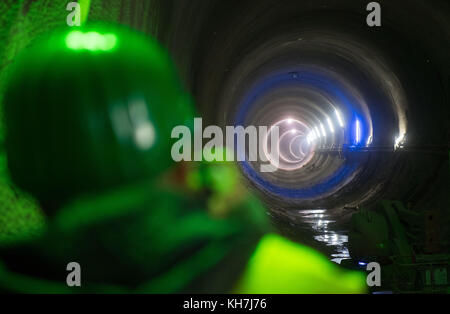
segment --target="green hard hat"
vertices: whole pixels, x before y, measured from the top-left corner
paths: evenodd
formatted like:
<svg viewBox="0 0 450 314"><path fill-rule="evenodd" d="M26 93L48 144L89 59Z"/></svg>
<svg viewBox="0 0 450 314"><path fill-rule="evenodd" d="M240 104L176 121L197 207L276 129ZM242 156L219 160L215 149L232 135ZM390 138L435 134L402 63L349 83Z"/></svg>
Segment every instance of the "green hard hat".
<svg viewBox="0 0 450 314"><path fill-rule="evenodd" d="M40 37L16 59L6 91L4 101L8 165L12 179L18 186L34 195L42 202L57 204L84 193L93 193L137 180L155 177L171 165L172 128L178 125L192 125L193 107L189 96L185 93L169 56L155 40L124 27L106 24L96 24L79 28L65 28Z"/></svg>

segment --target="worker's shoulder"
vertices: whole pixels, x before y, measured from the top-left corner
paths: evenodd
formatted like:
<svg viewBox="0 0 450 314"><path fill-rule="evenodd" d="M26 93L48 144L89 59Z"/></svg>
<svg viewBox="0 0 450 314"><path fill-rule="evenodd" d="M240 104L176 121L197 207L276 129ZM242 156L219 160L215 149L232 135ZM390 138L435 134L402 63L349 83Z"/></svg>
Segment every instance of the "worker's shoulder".
<svg viewBox="0 0 450 314"><path fill-rule="evenodd" d="M165 188L151 182L143 182L136 184L122 187L103 193L95 195L82 197L71 202L59 210L59 211L52 220L51 224L63 229L67 229L89 225L100 225L111 222L118 219L121 220L127 216L134 216L147 215L162 207L179 203L183 201L181 196L176 194Z"/></svg>

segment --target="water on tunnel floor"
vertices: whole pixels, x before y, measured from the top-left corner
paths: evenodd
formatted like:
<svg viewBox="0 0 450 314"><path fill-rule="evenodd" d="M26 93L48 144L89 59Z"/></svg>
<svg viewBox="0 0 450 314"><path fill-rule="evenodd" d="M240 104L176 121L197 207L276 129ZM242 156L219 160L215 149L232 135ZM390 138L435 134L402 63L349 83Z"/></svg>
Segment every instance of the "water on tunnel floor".
<svg viewBox="0 0 450 314"><path fill-rule="evenodd" d="M273 213L271 215L274 220L276 225L282 224L281 232L293 240L302 243L307 244L321 251L332 261L339 264L346 259L350 259L348 247L348 220L345 216L351 216L348 209L331 210L325 209L315 209L293 210L292 209L283 213L283 218ZM338 220L342 219L343 213L346 213L342 222Z"/></svg>

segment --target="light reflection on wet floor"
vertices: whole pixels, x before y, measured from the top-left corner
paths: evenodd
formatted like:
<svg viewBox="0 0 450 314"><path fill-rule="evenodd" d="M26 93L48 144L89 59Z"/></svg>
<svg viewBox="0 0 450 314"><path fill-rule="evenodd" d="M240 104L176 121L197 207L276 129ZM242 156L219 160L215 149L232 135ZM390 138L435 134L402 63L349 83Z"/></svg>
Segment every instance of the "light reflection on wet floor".
<svg viewBox="0 0 450 314"><path fill-rule="evenodd" d="M310 225L314 233L314 239L324 244L332 250L331 259L334 262L340 264L342 260L350 258L349 252L347 247L348 239L348 235L341 234L329 229L329 224L336 222L330 219L330 217L325 209L315 209L313 210L301 210L297 211L298 215L300 216L303 223Z"/></svg>

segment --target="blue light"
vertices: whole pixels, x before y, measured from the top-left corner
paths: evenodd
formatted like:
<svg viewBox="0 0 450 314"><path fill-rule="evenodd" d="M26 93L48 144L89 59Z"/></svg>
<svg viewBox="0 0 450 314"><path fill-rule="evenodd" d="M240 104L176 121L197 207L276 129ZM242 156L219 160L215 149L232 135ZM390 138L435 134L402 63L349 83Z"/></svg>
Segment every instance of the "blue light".
<svg viewBox="0 0 450 314"><path fill-rule="evenodd" d="M355 142L357 146L361 141L361 124L359 120L357 119L355 123Z"/></svg>
<svg viewBox="0 0 450 314"><path fill-rule="evenodd" d="M306 71L301 71L301 75L293 78L289 71L281 71L273 74L260 81L251 88L238 107L234 123L236 125L246 125L246 120L258 98L270 91L291 84L302 84L309 87L322 90L335 98L344 112L355 112L356 104L359 102L336 80L319 73L308 70ZM239 163L243 171L249 179L262 189L274 194L291 199L314 198L326 194L335 189L358 169L360 165L358 161L347 161L338 169L332 174L316 184L307 188L295 189L285 187L281 187L266 180L246 161ZM353 124L348 124L349 127L345 130L346 137L350 143L354 144L354 136L350 126ZM341 112L337 111L338 122L340 126L345 127ZM364 126L361 126L361 139L364 138ZM315 130L320 132L316 135L321 136L320 130ZM357 117L356 112L353 118ZM360 116L359 120L364 121Z"/></svg>
<svg viewBox="0 0 450 314"><path fill-rule="evenodd" d="M354 149L354 148L365 147L369 137L367 133L367 130L366 121L363 117L356 113L354 113L353 116L353 120L352 125L349 131L350 135L350 141L349 142L351 147Z"/></svg>
<svg viewBox="0 0 450 314"><path fill-rule="evenodd" d="M361 262L358 262L358 265L362 266L366 266L368 264L364 262L359 261Z"/></svg>

